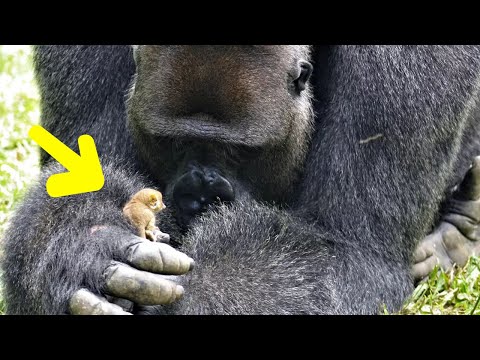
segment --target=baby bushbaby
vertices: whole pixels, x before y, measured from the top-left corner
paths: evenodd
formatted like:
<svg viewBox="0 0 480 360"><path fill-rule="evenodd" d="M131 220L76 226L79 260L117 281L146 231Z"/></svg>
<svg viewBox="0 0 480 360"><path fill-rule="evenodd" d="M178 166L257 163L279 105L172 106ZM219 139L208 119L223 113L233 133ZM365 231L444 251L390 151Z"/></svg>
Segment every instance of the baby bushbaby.
<svg viewBox="0 0 480 360"><path fill-rule="evenodd" d="M137 230L139 236L143 238L147 238L152 241L157 242L163 242L168 243L170 239L169 235L160 231L160 230L155 224L155 214L166 208L165 204L163 202L162 193L153 189L146 188L148 189L143 189L136 193L124 207L123 212L124 215Z"/></svg>

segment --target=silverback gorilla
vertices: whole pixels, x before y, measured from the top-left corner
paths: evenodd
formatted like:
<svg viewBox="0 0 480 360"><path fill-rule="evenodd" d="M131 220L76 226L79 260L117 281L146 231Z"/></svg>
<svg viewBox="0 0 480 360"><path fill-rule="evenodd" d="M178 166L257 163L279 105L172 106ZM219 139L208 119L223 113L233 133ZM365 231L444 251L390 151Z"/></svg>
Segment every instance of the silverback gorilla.
<svg viewBox="0 0 480 360"><path fill-rule="evenodd" d="M104 169L105 185L99 192L52 199L44 191L47 177L64 169L42 152L42 177L19 208L5 237L5 276L7 311L11 314L312 314L377 313L383 304L391 311L397 310L413 288L412 267L415 278L425 276L438 258L445 267L478 250L477 234L480 191L480 161L476 161L462 184L458 185L479 148L478 82L480 73L480 46L39 46L35 48L35 67L42 98L42 125L76 151L78 136L87 133L94 136ZM120 210L130 197L140 189L153 186L164 192L167 208L156 220L171 237L174 247L138 238Z"/></svg>

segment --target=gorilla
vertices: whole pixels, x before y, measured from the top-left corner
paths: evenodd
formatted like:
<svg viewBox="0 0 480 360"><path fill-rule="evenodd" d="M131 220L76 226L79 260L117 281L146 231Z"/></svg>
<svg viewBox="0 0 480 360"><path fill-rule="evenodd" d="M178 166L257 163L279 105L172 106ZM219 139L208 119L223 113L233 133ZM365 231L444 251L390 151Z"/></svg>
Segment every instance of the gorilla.
<svg viewBox="0 0 480 360"><path fill-rule="evenodd" d="M383 307L396 312L413 289L414 281L426 276L438 260L445 268L465 261L469 254L479 253L477 226L480 219L480 158L468 169L472 158L479 153L479 104L480 46L382 46L223 45L143 46L35 46L35 70L41 94L42 125L75 151L78 137L87 132L95 139L105 175L105 184L101 191L62 198L49 198L44 187L49 175L65 170L42 152L42 175L16 212L5 237L4 275L7 311L11 314L373 314ZM157 223L171 236L172 246L139 238L122 214L122 207L134 193L148 186L163 191L168 209L158 214Z"/></svg>

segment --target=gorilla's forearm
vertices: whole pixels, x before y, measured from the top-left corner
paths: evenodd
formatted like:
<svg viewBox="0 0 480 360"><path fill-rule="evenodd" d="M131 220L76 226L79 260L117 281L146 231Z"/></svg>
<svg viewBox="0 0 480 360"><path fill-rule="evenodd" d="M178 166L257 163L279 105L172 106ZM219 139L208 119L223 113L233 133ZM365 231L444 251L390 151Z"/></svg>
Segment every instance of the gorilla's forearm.
<svg viewBox="0 0 480 360"><path fill-rule="evenodd" d="M104 188L98 192L62 198L50 198L45 190L45 182L53 172L61 172L61 166L46 167L37 186L33 188L17 211L5 235L5 261L3 266L8 314L55 314L67 312L68 302L73 292L84 286L97 293L101 292L99 279L103 276L105 262L121 258L121 243L127 234L134 234L123 217L121 207L133 193L145 186L142 178L131 172L102 161L106 180ZM111 227L109 236L92 236L92 227L106 225Z"/></svg>
<svg viewBox="0 0 480 360"><path fill-rule="evenodd" d="M147 309L144 313L162 314L166 313L181 314L314 314L377 313L384 303L390 311L398 310L402 302L411 290L408 265L394 262L380 254L374 254L370 250L342 244L342 235L322 232L284 211L250 202L237 203L229 207L222 207L218 211L202 217L188 235L183 251L196 260L196 267L191 273L179 280L186 290L183 299L168 307ZM359 278L358 273L366 274Z"/></svg>
<svg viewBox="0 0 480 360"><path fill-rule="evenodd" d="M479 121L468 116L478 99L478 75L480 71L480 48L472 46L337 46L332 49L329 60L329 67L315 85L325 91L325 100L317 103L317 113L323 114L313 141L298 202L306 217L323 228L341 232L348 241L407 264L416 243L430 231L449 182L455 171L454 165L459 155L467 122L475 120L478 134Z"/></svg>

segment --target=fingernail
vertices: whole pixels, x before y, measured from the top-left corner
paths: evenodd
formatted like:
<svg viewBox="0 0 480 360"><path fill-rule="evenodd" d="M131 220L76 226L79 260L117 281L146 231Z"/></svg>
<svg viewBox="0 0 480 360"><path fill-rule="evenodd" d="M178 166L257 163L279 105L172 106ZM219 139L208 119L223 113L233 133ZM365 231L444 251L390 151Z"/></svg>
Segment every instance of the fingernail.
<svg viewBox="0 0 480 360"><path fill-rule="evenodd" d="M182 297L184 293L184 289L181 285L177 285L175 290L176 298L177 299L181 298Z"/></svg>

